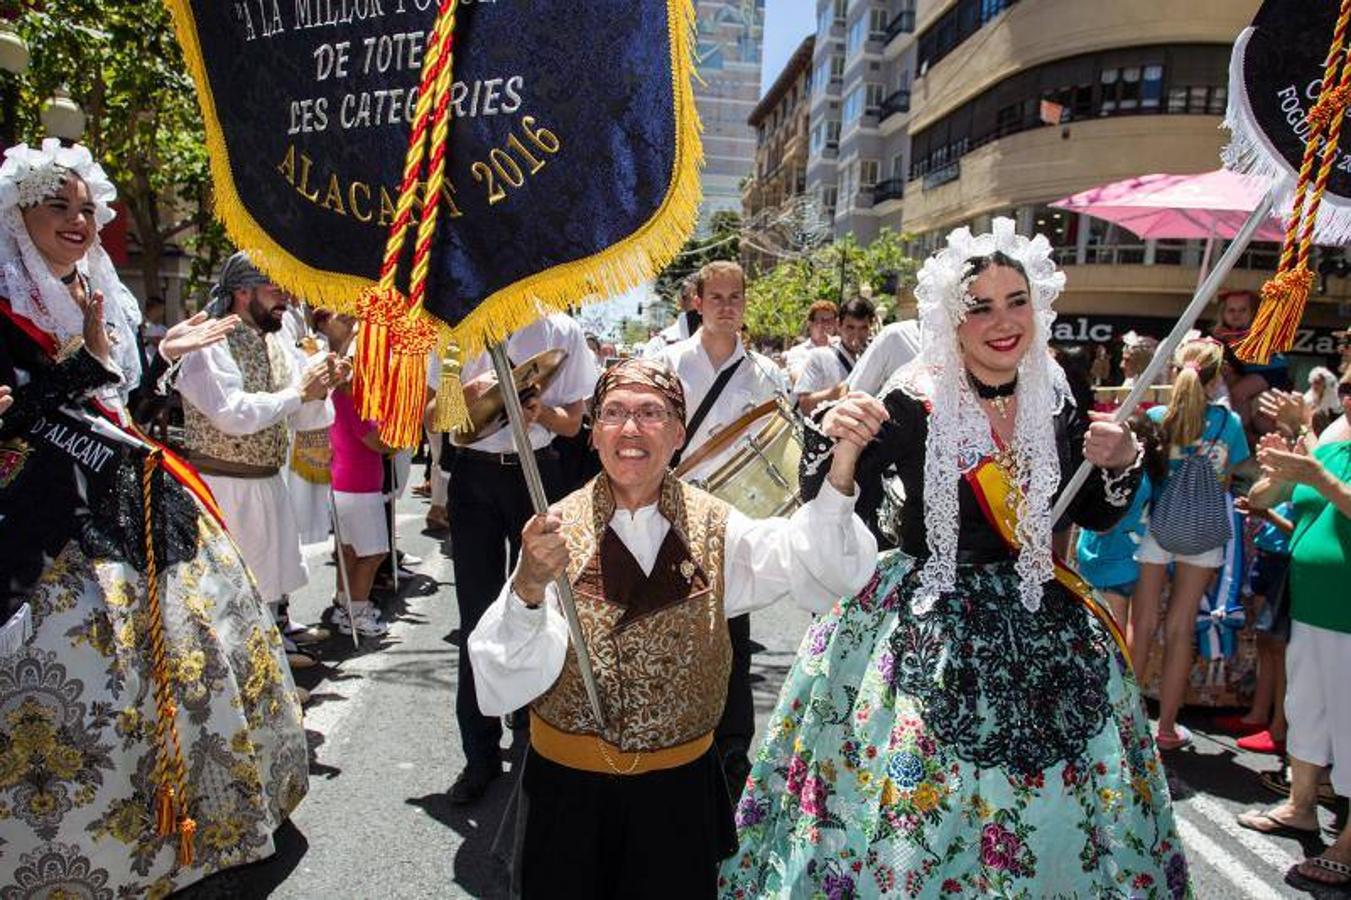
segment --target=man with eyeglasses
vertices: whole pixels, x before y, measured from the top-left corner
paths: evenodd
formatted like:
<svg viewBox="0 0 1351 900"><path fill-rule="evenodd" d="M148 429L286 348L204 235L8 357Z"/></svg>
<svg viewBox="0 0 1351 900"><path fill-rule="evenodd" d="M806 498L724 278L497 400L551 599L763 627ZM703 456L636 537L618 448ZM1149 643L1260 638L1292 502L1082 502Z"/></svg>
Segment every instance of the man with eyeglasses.
<svg viewBox="0 0 1351 900"><path fill-rule="evenodd" d="M811 353L818 348L830 348L835 342L839 323L838 308L834 302L822 299L811 304L808 311L807 336L804 340L790 348L785 355L785 364L788 370L790 382L796 384Z"/></svg>
<svg viewBox="0 0 1351 900"><path fill-rule="evenodd" d="M866 583L874 567L876 542L854 512L854 463L881 426L885 411L867 412L839 434L826 489L787 519L750 520L716 497L672 477L669 461L685 439L685 394L675 374L659 361L634 359L619 363L603 375L594 393L595 442L604 470L594 481L526 525L514 576L471 633L468 644L480 709L491 715L530 704L532 741L523 776L524 826L517 891L523 896L713 898L719 861L736 849L732 805L712 736L724 707L732 656L727 619L791 596L802 606L822 612ZM571 582L606 721L598 723L590 708L553 582L563 576Z"/></svg>
<svg viewBox="0 0 1351 900"><path fill-rule="evenodd" d="M668 348L660 358L677 374L688 402L685 445L677 449L675 459L692 458L709 440L743 416L749 410L786 393L787 387L780 370L771 360L747 348L741 340L746 308L744 272L738 263L717 260L703 267L697 275L695 306L703 320L695 335ZM754 706L750 682L751 644L749 615L736 617L730 624L734 656L726 710L716 736L729 786L737 791L750 771L749 748L754 736ZM745 442L739 438L683 473L686 479L700 484L741 450Z"/></svg>

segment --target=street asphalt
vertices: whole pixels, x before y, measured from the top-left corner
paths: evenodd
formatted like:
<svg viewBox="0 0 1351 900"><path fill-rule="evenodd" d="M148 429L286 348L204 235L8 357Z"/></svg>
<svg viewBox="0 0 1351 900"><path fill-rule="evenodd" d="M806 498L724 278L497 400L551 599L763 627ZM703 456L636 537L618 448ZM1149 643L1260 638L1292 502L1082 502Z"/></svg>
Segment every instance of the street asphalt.
<svg viewBox="0 0 1351 900"><path fill-rule="evenodd" d="M422 531L427 502L408 496L399 503L400 548L423 559L384 610L392 629L383 639L363 639L360 650L338 633L320 647L323 665L299 673L296 681L313 692L305 722L312 756L309 794L277 836L277 854L267 861L218 875L177 895L194 900L276 897L280 900L324 898L506 898L513 829L503 822L514 784L510 772L496 782L482 802L468 807L451 806L445 793L464 762L454 719L458 626L449 544ZM1193 748L1164 755L1197 898L1351 898L1351 892L1307 891L1287 882L1288 869L1319 845L1303 847L1294 839L1272 838L1241 829L1233 820L1238 811L1270 805L1277 799L1258 784L1257 773L1277 767L1274 758L1239 752L1232 738L1210 732L1205 714L1184 718L1196 737ZM759 727L771 711L810 617L805 611L784 604L753 615L753 635L759 646L752 674ZM311 583L291 599L291 615L296 621L315 622L326 616L336 579L327 544L306 546ZM504 758L520 759L522 733ZM1333 814L1323 810L1323 823L1330 827Z"/></svg>

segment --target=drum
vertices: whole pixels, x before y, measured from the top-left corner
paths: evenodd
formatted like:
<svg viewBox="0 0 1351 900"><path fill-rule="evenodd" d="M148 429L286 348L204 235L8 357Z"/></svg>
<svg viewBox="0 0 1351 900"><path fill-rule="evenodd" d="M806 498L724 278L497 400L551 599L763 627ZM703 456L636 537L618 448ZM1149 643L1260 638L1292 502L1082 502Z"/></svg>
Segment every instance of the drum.
<svg viewBox="0 0 1351 900"><path fill-rule="evenodd" d="M747 436L738 439L736 453L706 479L701 486L751 518L789 515L801 505L799 490L799 464L803 450L793 420L775 406L764 415L748 423L743 430Z"/></svg>

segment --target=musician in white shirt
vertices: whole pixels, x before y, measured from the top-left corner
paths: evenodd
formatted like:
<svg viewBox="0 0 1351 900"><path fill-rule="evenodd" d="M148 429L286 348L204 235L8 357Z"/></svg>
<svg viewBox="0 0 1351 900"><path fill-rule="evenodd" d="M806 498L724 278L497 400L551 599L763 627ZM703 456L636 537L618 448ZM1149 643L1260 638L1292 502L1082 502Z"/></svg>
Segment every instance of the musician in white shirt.
<svg viewBox="0 0 1351 900"><path fill-rule="evenodd" d="M799 409L808 416L820 403L843 396L845 389L844 383L869 343L876 320L876 311L870 300L860 297L845 303L840 309L839 342L832 346L815 348L809 353L801 374L793 386Z"/></svg>
<svg viewBox="0 0 1351 900"><path fill-rule="evenodd" d="M741 337L746 305L744 272L736 262L716 261L703 267L697 277L696 308L702 317L702 325L693 337L667 348L662 358L680 379L686 401L686 445L677 455L690 460L714 435L735 423L751 409L787 394L783 374L770 360L746 348ZM728 620L734 653L725 711L716 733L725 775L734 792L739 789L750 769L748 754L754 734L754 710L749 678L751 656L749 612ZM709 476L738 451L743 439L739 438L696 464L683 478L696 484Z"/></svg>

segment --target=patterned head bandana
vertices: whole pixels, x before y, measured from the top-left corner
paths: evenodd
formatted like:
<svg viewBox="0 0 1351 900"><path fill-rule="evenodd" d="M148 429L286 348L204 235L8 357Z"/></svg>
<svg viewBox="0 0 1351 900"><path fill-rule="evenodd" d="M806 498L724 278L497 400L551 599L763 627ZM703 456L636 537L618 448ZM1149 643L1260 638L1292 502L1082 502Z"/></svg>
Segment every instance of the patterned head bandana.
<svg viewBox="0 0 1351 900"><path fill-rule="evenodd" d="M654 388L670 403L680 421L684 422L686 415L686 406L683 388L678 377L665 363L651 359L632 358L621 361L605 371L597 382L592 405L593 411L600 409L606 395L614 388L625 386L641 386Z"/></svg>
<svg viewBox="0 0 1351 900"><path fill-rule="evenodd" d="M211 290L211 301L207 310L213 318L223 316L229 311L235 290L252 288L271 283L269 279L255 266L244 251L239 251L228 258L222 267L219 279Z"/></svg>

